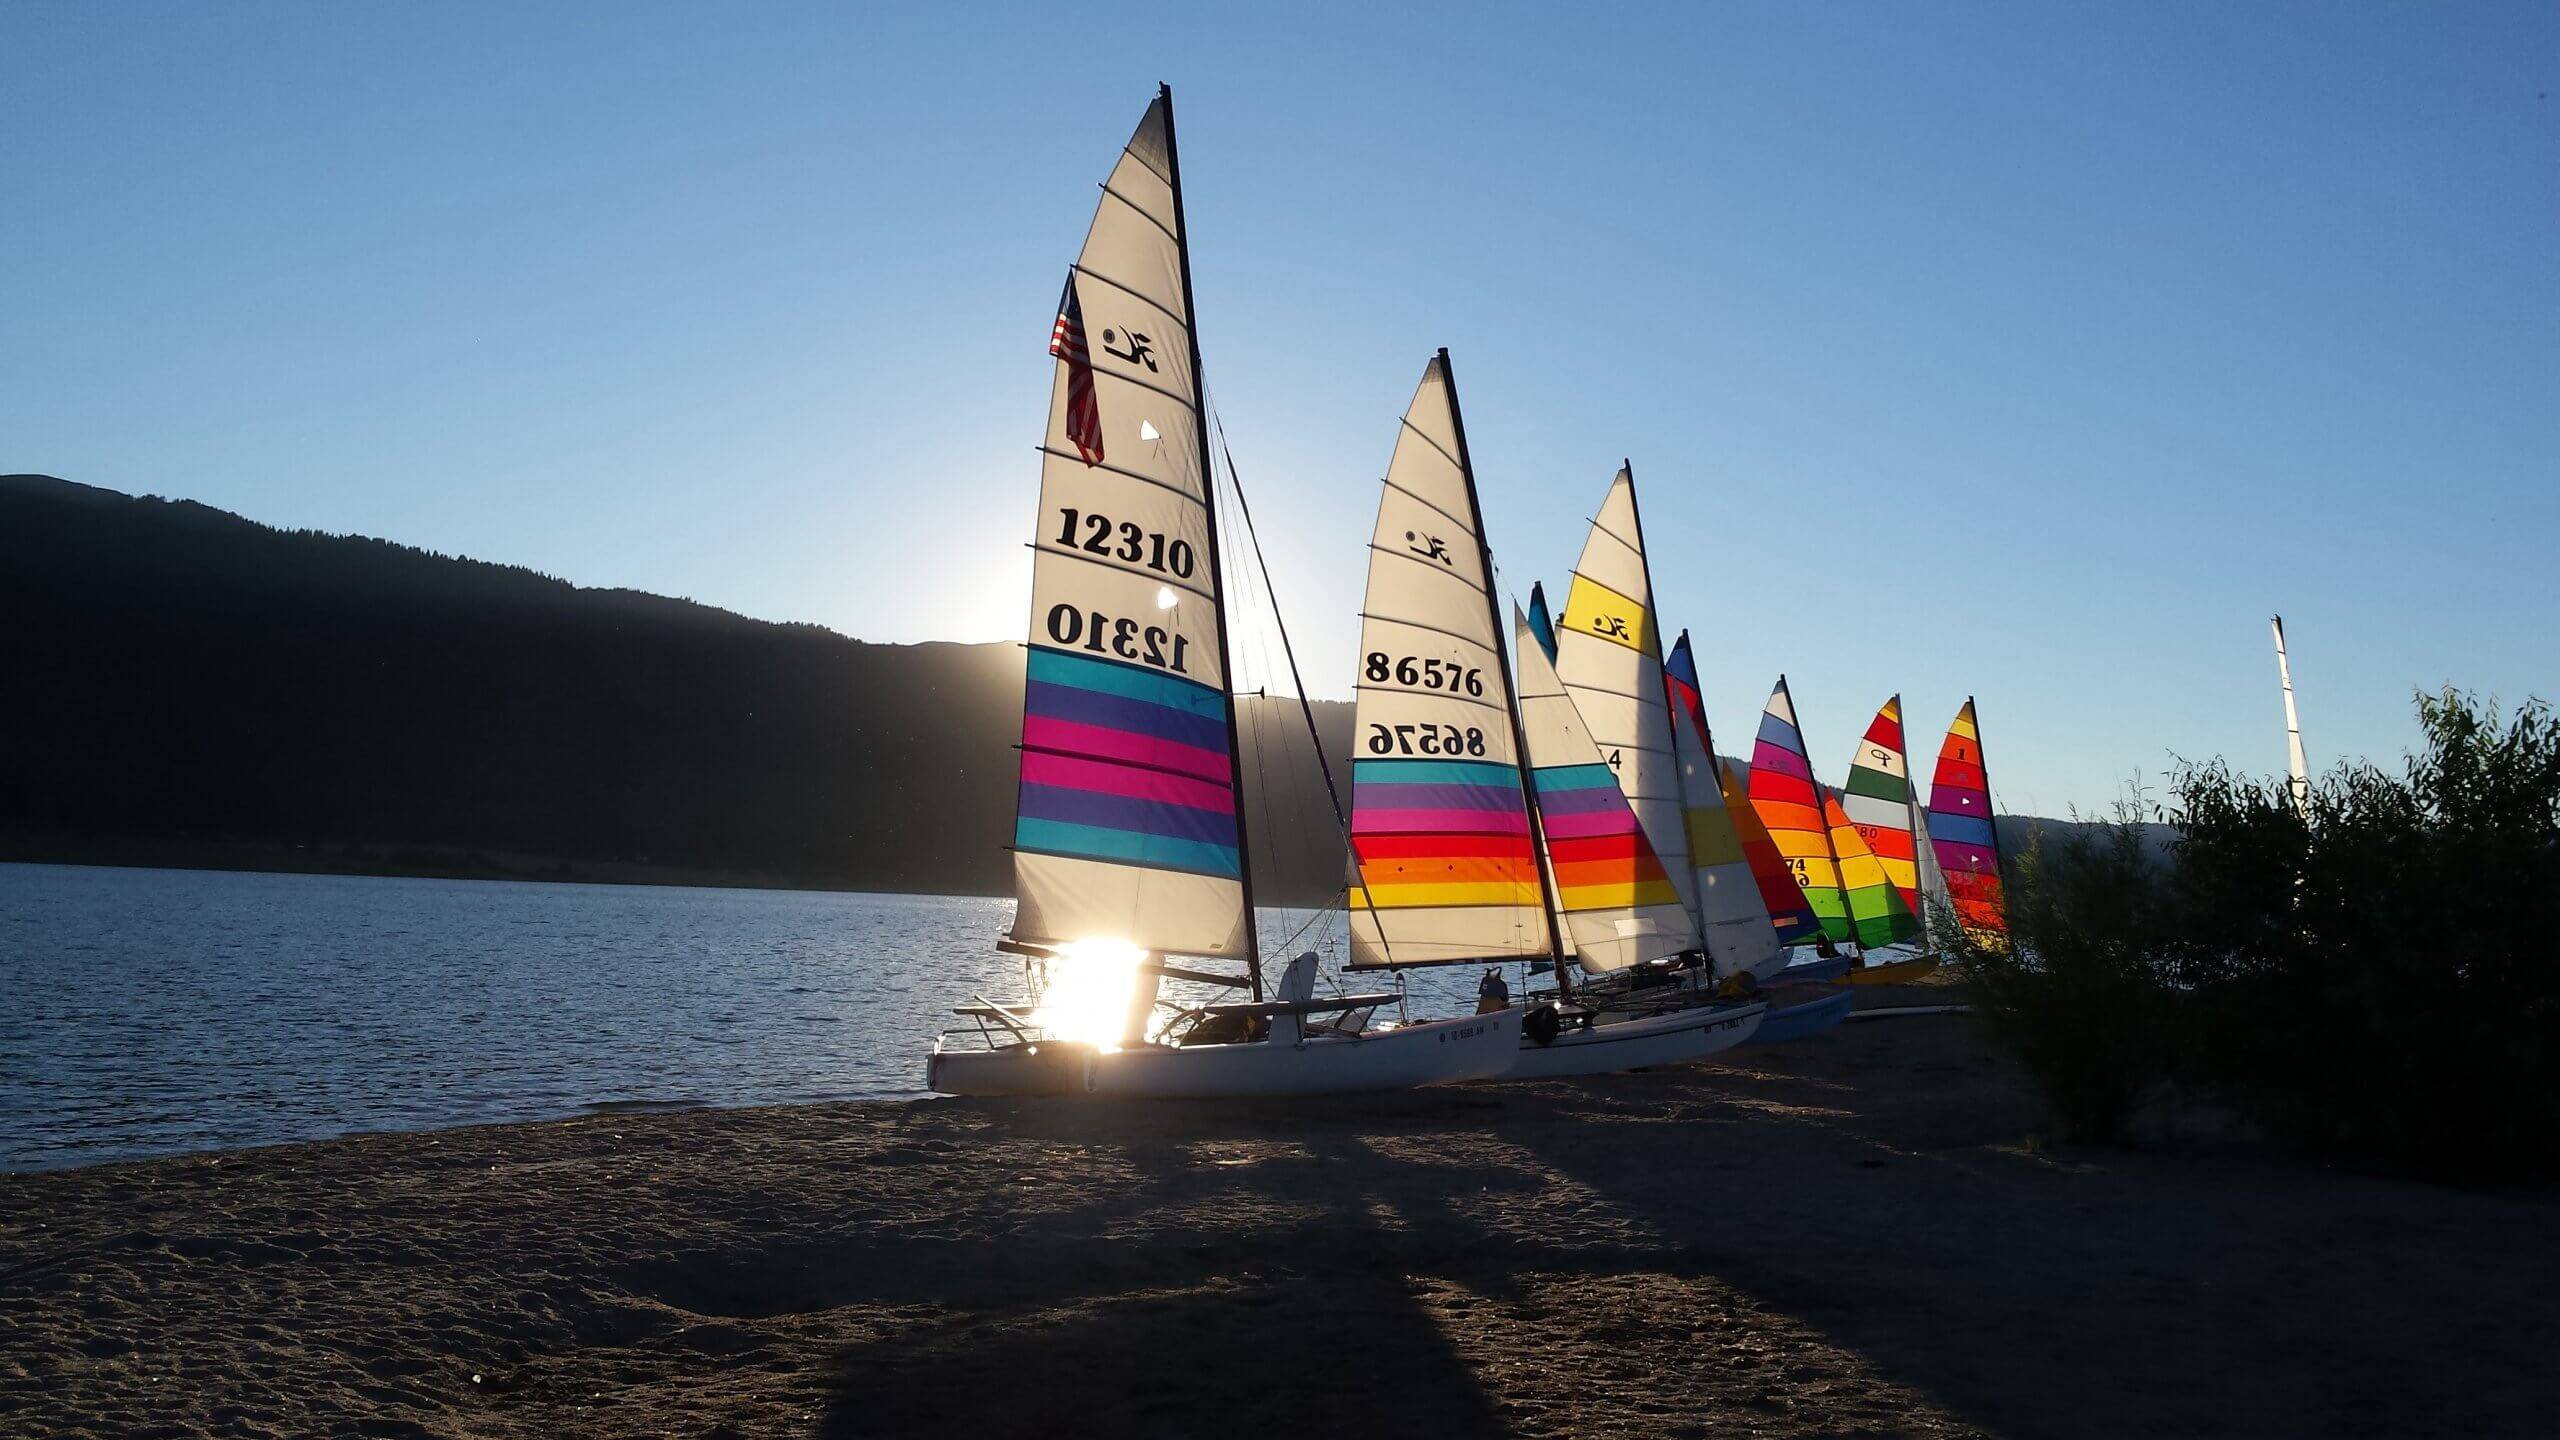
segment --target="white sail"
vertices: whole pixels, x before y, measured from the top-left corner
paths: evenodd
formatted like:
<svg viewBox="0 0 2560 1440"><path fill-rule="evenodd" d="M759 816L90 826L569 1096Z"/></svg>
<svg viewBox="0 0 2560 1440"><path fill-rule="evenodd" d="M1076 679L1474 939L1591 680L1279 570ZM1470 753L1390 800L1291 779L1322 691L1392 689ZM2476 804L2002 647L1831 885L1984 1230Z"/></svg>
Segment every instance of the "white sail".
<svg viewBox="0 0 2560 1440"><path fill-rule="evenodd" d="M1035 553L1015 856L1018 942L1055 946L1085 941L1121 942L1153 951L1242 957L1249 947L1227 677L1169 106L1160 95L1115 163L1060 306Z"/></svg>
<svg viewBox="0 0 2560 1440"><path fill-rule="evenodd" d="M1937 934L1937 916L1952 912L1953 901L1928 826L1926 808L1915 804L1910 812L1914 834L1918 880L1919 912L1925 943L1943 943L1946 937Z"/></svg>
<svg viewBox="0 0 2560 1440"><path fill-rule="evenodd" d="M2307 818L2309 811L2309 781L2306 758L2302 742L2281 617L2276 615L2271 621L2282 690L2288 739L2289 789L2296 811Z"/></svg>
<svg viewBox="0 0 2560 1440"><path fill-rule="evenodd" d="M1683 797L1684 830L1698 903L1700 927L1714 974L1720 979L1743 973L1770 973L1785 963L1786 956L1743 851L1741 839L1728 810L1720 770L1701 708L1689 709L1676 702L1695 699L1695 691L1674 680L1669 696L1675 703L1672 725Z"/></svg>
<svg viewBox="0 0 2560 1440"><path fill-rule="evenodd" d="M1370 552L1355 719L1351 831L1358 880L1350 892L1352 969L1552 955L1553 951L1512 718L1511 697L1453 382L1444 352L1430 362L1404 419L1383 486Z"/></svg>
<svg viewBox="0 0 2560 1440"><path fill-rule="evenodd" d="M1694 916L1699 913L1698 893L1688 854L1680 769L1665 694L1660 641L1630 468L1621 467L1593 521L1556 629L1558 647L1555 668L1671 879L1681 904Z"/></svg>
<svg viewBox="0 0 2560 1440"><path fill-rule="evenodd" d="M1695 951L1702 945L1695 922L1617 783L1598 745L1523 616L1514 608L1515 655L1519 670L1520 713L1539 803L1539 818L1557 903L1580 965L1587 971L1606 971Z"/></svg>

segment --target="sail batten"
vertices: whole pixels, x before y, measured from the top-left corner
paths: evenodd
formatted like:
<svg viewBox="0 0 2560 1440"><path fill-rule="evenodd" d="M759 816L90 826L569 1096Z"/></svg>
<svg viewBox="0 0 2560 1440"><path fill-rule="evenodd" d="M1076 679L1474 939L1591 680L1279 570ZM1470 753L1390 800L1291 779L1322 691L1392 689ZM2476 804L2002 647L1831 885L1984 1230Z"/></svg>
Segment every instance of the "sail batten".
<svg viewBox="0 0 2560 1440"><path fill-rule="evenodd" d="M1206 450L1168 94L1159 93L1107 178L1052 327L1053 389L1041 460L1015 834L1016 942L1053 948L1101 939L1163 953L1251 958L1246 852Z"/></svg>
<svg viewBox="0 0 2560 1440"><path fill-rule="evenodd" d="M1372 536L1355 704L1352 814L1351 967L1355 969L1550 957L1555 948L1511 704L1511 681L1491 595L1490 567L1445 351L1430 362L1399 427Z"/></svg>

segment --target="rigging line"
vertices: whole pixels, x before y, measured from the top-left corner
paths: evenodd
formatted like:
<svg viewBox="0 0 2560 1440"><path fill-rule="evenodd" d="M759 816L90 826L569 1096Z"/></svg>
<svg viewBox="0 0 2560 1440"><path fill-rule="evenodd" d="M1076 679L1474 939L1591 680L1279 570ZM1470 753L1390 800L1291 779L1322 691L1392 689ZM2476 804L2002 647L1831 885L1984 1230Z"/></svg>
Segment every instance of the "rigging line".
<svg viewBox="0 0 2560 1440"><path fill-rule="evenodd" d="M1258 536L1232 455L1220 412L1212 401L1208 406L1231 487L1236 496L1247 539L1251 545L1265 590L1272 593L1273 616L1311 743L1338 826L1343 836L1346 853L1350 847L1348 823L1309 700L1278 605Z"/></svg>

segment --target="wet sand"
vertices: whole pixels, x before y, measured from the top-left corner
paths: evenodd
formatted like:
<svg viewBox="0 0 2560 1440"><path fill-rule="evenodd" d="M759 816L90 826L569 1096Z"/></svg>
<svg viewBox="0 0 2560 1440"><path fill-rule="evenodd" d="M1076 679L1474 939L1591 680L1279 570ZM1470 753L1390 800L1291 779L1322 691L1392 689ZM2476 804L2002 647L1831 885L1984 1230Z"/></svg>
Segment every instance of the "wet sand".
<svg viewBox="0 0 2560 1440"><path fill-rule="evenodd" d="M1960 1016L1876 1022L1682 1071L1326 1101L1213 1105L942 1102L641 1114L342 1141L0 1179L0 1433L12 1436L1189 1436L1241 1432L1427 1436L2548 1434L2560 1400L2560 1198L2459 1192L2309 1169L2236 1147L2047 1152L2026 1144L2037 1117L2015 1076Z"/></svg>

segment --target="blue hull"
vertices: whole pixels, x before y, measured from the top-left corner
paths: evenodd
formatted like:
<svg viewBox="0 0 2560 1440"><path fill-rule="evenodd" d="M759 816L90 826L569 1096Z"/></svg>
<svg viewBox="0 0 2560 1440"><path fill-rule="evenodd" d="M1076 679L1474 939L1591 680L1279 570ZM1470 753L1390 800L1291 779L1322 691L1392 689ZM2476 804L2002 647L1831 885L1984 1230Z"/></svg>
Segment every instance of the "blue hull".
<svg viewBox="0 0 2560 1440"><path fill-rule="evenodd" d="M1814 999L1784 1006L1772 1005L1748 1045L1765 1045L1798 1039L1835 1028L1849 1013L1854 998L1850 992L1843 990Z"/></svg>

